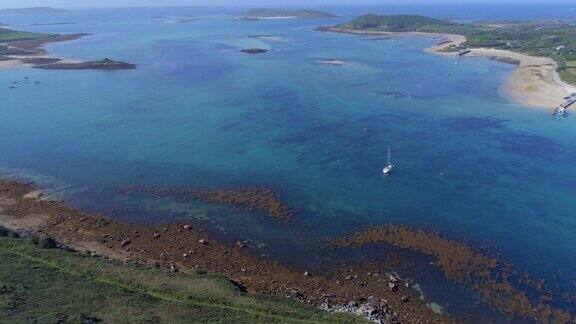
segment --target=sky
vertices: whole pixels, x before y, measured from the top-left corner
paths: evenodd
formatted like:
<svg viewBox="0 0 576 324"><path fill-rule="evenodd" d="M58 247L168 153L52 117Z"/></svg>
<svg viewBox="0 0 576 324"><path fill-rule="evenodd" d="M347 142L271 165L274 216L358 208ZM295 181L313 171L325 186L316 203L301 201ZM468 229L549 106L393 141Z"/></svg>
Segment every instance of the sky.
<svg viewBox="0 0 576 324"><path fill-rule="evenodd" d="M570 3L576 0L465 0L0 0L0 8L16 8L36 6L47 6L59 8L90 7L120 7L143 6L208 6L212 5L221 6L248 6L271 7L289 7L287 6L315 7L337 5L374 5L397 4L423 4L430 5L435 3L440 4L445 4L450 3L454 4L475 3L495 3L499 4L510 3L523 3L521 4L554 2L561 3Z"/></svg>

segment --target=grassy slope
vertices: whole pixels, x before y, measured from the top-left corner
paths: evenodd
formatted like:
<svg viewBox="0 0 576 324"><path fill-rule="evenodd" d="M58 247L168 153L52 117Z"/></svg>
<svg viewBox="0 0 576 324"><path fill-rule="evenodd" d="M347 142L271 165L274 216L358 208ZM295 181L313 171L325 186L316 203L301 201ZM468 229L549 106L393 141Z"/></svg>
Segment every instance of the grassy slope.
<svg viewBox="0 0 576 324"><path fill-rule="evenodd" d="M455 24L445 21L428 17L416 15L392 15L384 16L371 14L367 14L356 18L343 26L355 29L365 29L382 30L396 32L400 32L420 30L420 29L437 26L450 26Z"/></svg>
<svg viewBox="0 0 576 324"><path fill-rule="evenodd" d="M0 322L80 322L83 316L96 318L105 322L193 322L244 322L248 323L293 322L361 322L361 319L342 314L336 315L325 313L285 299L266 298L243 293L223 277L199 272L192 274L166 274L158 270L60 250L44 250L23 239L0 238L0 317Z"/></svg>
<svg viewBox="0 0 576 324"><path fill-rule="evenodd" d="M0 42L11 41L21 40L28 39L32 39L44 37L51 36L50 34L36 33L20 31L15 31L3 28L0 28Z"/></svg>

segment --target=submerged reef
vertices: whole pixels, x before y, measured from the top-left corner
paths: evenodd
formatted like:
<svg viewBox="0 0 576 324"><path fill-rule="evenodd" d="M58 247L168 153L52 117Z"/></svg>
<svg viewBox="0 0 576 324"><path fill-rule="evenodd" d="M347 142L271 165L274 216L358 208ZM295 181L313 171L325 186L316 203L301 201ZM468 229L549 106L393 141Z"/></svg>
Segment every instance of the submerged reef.
<svg viewBox="0 0 576 324"><path fill-rule="evenodd" d="M179 200L198 200L206 202L231 206L250 211L264 211L274 218L284 221L291 221L294 214L293 210L287 205L280 200L278 193L271 189L263 187L249 187L229 189L179 188L161 188L138 186L130 186L122 189L125 194L140 193L144 193L159 197L173 197Z"/></svg>
<svg viewBox="0 0 576 324"><path fill-rule="evenodd" d="M444 273L447 278L456 282L470 286L484 298L491 306L512 316L535 319L541 322L568 323L576 320L570 312L550 306L548 301L552 300L552 292L545 289L542 281L533 279L526 274L520 275L512 269L512 264L500 260L496 257L487 256L475 250L465 243L450 240L433 231L417 230L401 225L386 225L359 232L349 236L340 237L330 241L332 245L339 247L361 246L375 244L384 244L393 245L422 253L431 256L436 259L436 264ZM528 293L513 286L511 282L516 279L521 284L529 286L540 295L537 301L528 297Z"/></svg>

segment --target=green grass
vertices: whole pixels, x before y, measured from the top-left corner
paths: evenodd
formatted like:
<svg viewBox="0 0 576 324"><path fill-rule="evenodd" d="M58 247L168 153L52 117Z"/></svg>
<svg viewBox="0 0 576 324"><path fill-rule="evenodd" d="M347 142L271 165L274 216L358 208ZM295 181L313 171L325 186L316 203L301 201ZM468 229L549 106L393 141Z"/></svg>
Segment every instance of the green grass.
<svg viewBox="0 0 576 324"><path fill-rule="evenodd" d="M38 322L45 323L68 322L80 322L83 317L96 318L104 322L208 322L263 323L280 322L285 323L338 322L342 323L363 322L360 318L342 314L329 314L288 299L258 296L244 293L239 290L224 277L200 272L189 274L166 274L159 270L66 251L42 249L23 239L0 238L0 322Z"/></svg>
<svg viewBox="0 0 576 324"><path fill-rule="evenodd" d="M44 37L51 36L50 34L36 33L20 31L15 31L3 28L0 28L0 42L4 42L11 41L31 39L40 38Z"/></svg>
<svg viewBox="0 0 576 324"><path fill-rule="evenodd" d="M576 85L576 69L566 69L564 70L560 70L559 73L561 79L566 83Z"/></svg>
<svg viewBox="0 0 576 324"><path fill-rule="evenodd" d="M397 32L412 31L428 27L443 26L450 26L455 24L450 22L429 17L414 15L391 15L385 16L369 14L365 14L351 21L343 26L346 27L356 29L381 30L386 31Z"/></svg>

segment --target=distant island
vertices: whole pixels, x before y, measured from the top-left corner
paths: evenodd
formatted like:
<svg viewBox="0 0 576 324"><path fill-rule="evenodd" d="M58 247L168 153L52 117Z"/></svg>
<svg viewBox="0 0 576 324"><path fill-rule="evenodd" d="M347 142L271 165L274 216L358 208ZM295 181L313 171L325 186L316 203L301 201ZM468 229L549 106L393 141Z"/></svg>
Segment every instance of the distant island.
<svg viewBox="0 0 576 324"><path fill-rule="evenodd" d="M28 7L26 8L14 8L0 9L0 14L29 14L50 13L61 13L70 12L62 9L58 9L49 7Z"/></svg>
<svg viewBox="0 0 576 324"><path fill-rule="evenodd" d="M52 57L48 57L46 52L43 47L45 44L57 42L74 40L85 36L89 34L71 34L65 35L37 33L9 30L11 29L0 28L0 67L29 67L41 69L75 70L84 69L111 70L124 70L137 68L134 64L114 60L107 58L102 60L90 61L73 61Z"/></svg>
<svg viewBox="0 0 576 324"><path fill-rule="evenodd" d="M33 67L39 69L62 70L84 70L88 69L105 70L127 70L136 69L136 65L120 61L116 61L108 58L101 60L80 62L76 63L55 61L57 62L50 62L46 64L39 64Z"/></svg>
<svg viewBox="0 0 576 324"><path fill-rule="evenodd" d="M250 9L250 10L243 12L238 15L243 19L272 19L277 18L310 19L331 19L337 17L331 14L315 10L292 10L270 9Z"/></svg>
<svg viewBox="0 0 576 324"><path fill-rule="evenodd" d="M507 85L508 91L513 98L524 105L538 107L546 106L552 108L562 104L564 99L576 91L576 24L556 20L538 21L484 21L468 23L462 23L416 15L381 15L367 14L358 17L344 24L316 28L321 31L365 35L382 35L393 36L399 34L414 36L431 36L444 37L437 46L429 49L430 52L463 56L481 56L519 65L519 69L512 75Z"/></svg>

